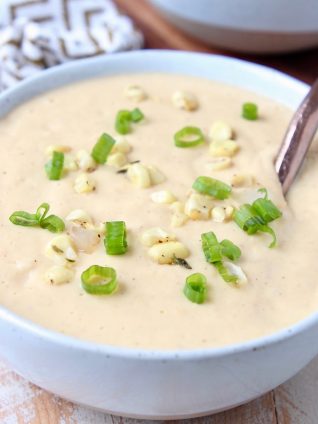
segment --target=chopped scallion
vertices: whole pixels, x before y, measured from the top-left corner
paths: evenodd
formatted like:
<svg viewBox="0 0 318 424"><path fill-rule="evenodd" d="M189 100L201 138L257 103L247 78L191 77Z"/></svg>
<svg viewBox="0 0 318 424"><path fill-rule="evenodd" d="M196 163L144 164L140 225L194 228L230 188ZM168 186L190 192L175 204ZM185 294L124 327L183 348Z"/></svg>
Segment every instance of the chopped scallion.
<svg viewBox="0 0 318 424"><path fill-rule="evenodd" d="M204 136L200 128L191 126L188 126L183 128L176 133L175 132L174 139L175 145L178 147L185 148L198 146L200 144L204 142Z"/></svg>
<svg viewBox="0 0 318 424"><path fill-rule="evenodd" d="M112 221L110 222L106 222L106 232L105 230L106 235L104 240L104 244L106 249L107 254L112 255L120 255L126 253L128 247L126 237L126 226L124 221Z"/></svg>
<svg viewBox="0 0 318 424"><path fill-rule="evenodd" d="M83 272L81 276L82 286L85 291L90 294L97 295L108 295L114 292L118 286L116 272L113 268L108 267L104 267L96 265L93 265L87 269Z"/></svg>
<svg viewBox="0 0 318 424"><path fill-rule="evenodd" d="M54 151L52 157L45 165L45 170L47 175L50 180L58 180L61 178L63 170L64 164L64 153Z"/></svg>
<svg viewBox="0 0 318 424"><path fill-rule="evenodd" d="M190 301L194 303L201 304L206 300L207 294L207 289L206 278L203 274L199 273L194 273L187 277L183 291L184 294Z"/></svg>
<svg viewBox="0 0 318 424"><path fill-rule="evenodd" d="M136 108L131 111L127 110L121 110L117 112L115 123L115 128L118 133L124 135L130 133L131 129L131 124L133 123L137 123L144 119L144 115L140 109Z"/></svg>
<svg viewBox="0 0 318 424"><path fill-rule="evenodd" d="M16 225L25 226L40 227L44 229L47 229L51 232L55 233L64 231L65 227L63 220L55 215L46 216L50 206L46 203L42 203L37 209L36 214L31 214L27 212L23 211L17 211L12 214L9 219L12 223Z"/></svg>
<svg viewBox="0 0 318 424"><path fill-rule="evenodd" d="M144 119L144 115L142 111L138 108L136 108L131 111L131 121L135 123L137 123Z"/></svg>
<svg viewBox="0 0 318 424"><path fill-rule="evenodd" d="M265 194L264 198L261 198L254 201L252 205L254 210L255 210L260 217L267 223L279 218L282 216L282 213L271 200L268 199L267 189L261 189L258 191L266 193Z"/></svg>
<svg viewBox="0 0 318 424"><path fill-rule="evenodd" d="M225 239L221 241L220 244L222 248L222 255L233 261L235 261L239 259L241 255L241 251L239 247L237 246L232 242L229 240Z"/></svg>
<svg viewBox="0 0 318 424"><path fill-rule="evenodd" d="M96 162L100 164L102 164L106 163L108 156L110 153L115 143L115 141L109 134L105 133L103 133L99 138L97 142L93 148L91 155Z"/></svg>
<svg viewBox="0 0 318 424"><path fill-rule="evenodd" d="M127 110L121 110L116 114L115 128L118 133L124 135L128 134L130 132L132 119L131 116L131 112Z"/></svg>
<svg viewBox="0 0 318 424"><path fill-rule="evenodd" d="M258 118L258 107L255 103L247 102L242 105L242 117L248 120L257 120Z"/></svg>
<svg viewBox="0 0 318 424"><path fill-rule="evenodd" d="M195 181L192 186L193 189L202 194L209 195L221 200L228 198L231 192L231 187L227 184L223 182L213 178L205 176L199 176Z"/></svg>
<svg viewBox="0 0 318 424"><path fill-rule="evenodd" d="M241 250L234 243L229 240L225 240L218 242L216 235L212 232L210 232L201 234L202 249L204 253L207 262L211 264L215 267L222 278L227 282L236 283L239 277L232 275L223 263L223 258L225 257L233 261L238 260L241 255Z"/></svg>
<svg viewBox="0 0 318 424"><path fill-rule="evenodd" d="M233 218L236 223L242 230L246 232L250 235L254 234L259 231L267 233L271 235L273 239L269 247L271 248L276 245L276 235L274 230L267 224L281 217L282 213L271 200L268 199L268 194L266 189L263 188L258 191L264 193L264 198L261 198L254 201L252 205L247 204L242 205L239 209L234 212Z"/></svg>

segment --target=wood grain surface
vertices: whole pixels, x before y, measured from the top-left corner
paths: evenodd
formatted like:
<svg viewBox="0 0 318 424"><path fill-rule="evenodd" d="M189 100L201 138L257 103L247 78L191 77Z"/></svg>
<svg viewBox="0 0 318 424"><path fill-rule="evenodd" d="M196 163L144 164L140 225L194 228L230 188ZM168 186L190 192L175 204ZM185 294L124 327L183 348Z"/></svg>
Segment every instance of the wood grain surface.
<svg viewBox="0 0 318 424"><path fill-rule="evenodd" d="M113 416L90 410L84 407L75 405L46 392L23 379L7 368L5 364L0 362L0 424L136 424L155 423L155 421L142 421ZM318 418L318 357L293 379L269 393L258 399L240 407L208 417L189 420L180 420L177 424L318 424ZM208 46L182 33L166 21L144 0L116 0L117 5L126 13L132 17L145 34L146 48L164 48L216 53L233 56L259 63L279 69L308 83L312 83L318 75L318 50L314 50L287 55L271 56L263 56L235 54Z"/></svg>

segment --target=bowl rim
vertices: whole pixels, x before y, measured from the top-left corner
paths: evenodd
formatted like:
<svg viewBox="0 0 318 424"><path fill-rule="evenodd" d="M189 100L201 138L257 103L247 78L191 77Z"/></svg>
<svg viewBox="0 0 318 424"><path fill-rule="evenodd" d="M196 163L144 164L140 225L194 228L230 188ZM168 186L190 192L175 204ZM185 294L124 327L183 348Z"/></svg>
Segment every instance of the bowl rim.
<svg viewBox="0 0 318 424"><path fill-rule="evenodd" d="M260 350L268 346L281 343L318 324L318 312L313 313L292 325L270 334L238 343L228 344L224 346L184 349L151 349L127 347L104 344L78 338L57 332L21 316L0 304L0 320L32 335L40 339L60 346L107 356L128 359L146 359L156 361L179 360L197 360L222 357L243 352ZM0 106L4 106L4 111L1 115L5 115L18 104L22 104L25 100L10 104L9 98L18 94L31 87L38 87L29 98L43 92L47 92L54 88L65 85L74 80L72 77L61 83L55 84L51 88L41 89L41 82L51 79L52 76L65 75L75 70L79 70L97 65L106 65L110 62L124 63L128 59L143 63L147 60L156 59L168 59L168 65L171 59L189 61L190 64L201 61L214 62L235 68L241 72L246 72L252 75L262 75L267 79L272 79L277 84L286 85L286 89L291 88L299 99L309 90L308 85L275 69L243 60L220 55L201 53L166 50L141 50L143 51L125 52L79 60L56 66L26 80L0 94ZM108 74L113 75L118 74L114 72L99 72L78 77L77 81ZM179 74L197 76L195 73L189 72L185 73L178 71ZM146 70L137 69L137 72L150 72ZM233 84L242 87L242 83ZM168 69L165 72L175 73ZM153 72L163 72L158 70Z"/></svg>

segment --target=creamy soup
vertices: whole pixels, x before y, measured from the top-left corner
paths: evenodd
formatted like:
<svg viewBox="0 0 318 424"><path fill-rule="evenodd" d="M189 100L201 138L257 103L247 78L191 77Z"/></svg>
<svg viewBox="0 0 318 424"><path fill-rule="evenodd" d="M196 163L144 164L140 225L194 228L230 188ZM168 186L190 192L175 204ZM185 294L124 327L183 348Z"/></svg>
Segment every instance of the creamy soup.
<svg viewBox="0 0 318 424"><path fill-rule="evenodd" d="M135 74L86 81L52 91L26 102L0 121L1 188L0 245L1 276L0 293L1 304L16 313L48 328L82 339L119 346L164 349L178 349L222 346L266 335L290 325L316 311L318 306L317 261L318 194L314 183L318 181L317 146L313 148L302 172L285 201L273 167L273 160L291 115L290 110L268 99L237 88L205 80L181 76L158 74ZM72 240L72 250L65 266L69 272L67 281L55 276L56 268L63 265L47 247L59 235L42 228L13 225L8 218L15 211L34 212L43 201L50 205L50 212L65 220L66 230ZM233 221L233 210L264 195L257 190L264 187L268 190L269 197L283 215L268 225L276 232L277 245L270 249L271 235L260 231L250 236ZM225 282L215 266L207 261L202 250L201 234L213 231L218 240L228 239L241 249L241 257L232 262L240 274L237 284ZM115 268L119 287L112 294L99 296L87 293L81 285L81 273L92 265ZM192 269L188 269L181 264L161 264L146 231L157 226L179 243L180 255ZM103 226L106 221L124 221L126 225L128 250L123 255L110 255L105 252ZM211 196L201 198L191 187L198 176L213 177L233 187L228 199L218 200ZM121 147L111 152L105 165L87 166L89 160L81 150L90 153L100 135L105 132L111 135ZM202 304L191 302L183 292L186 278L193 273L202 273L206 278L206 296ZM143 112L144 119L132 124L127 135L119 135L113 127L118 110L132 110L137 107ZM173 134L187 126L196 126L204 135L204 143L188 148L176 147ZM64 173L58 181L50 181L43 167L49 159L48 151L64 150ZM89 235L70 217L79 208L91 218ZM242 118L241 111L244 102L254 102L258 107L258 119L250 120ZM215 139L233 140L222 154L223 143ZM146 173L148 187L143 187L140 169ZM130 171L134 161L139 161L135 171ZM171 254L168 249L161 257Z"/></svg>

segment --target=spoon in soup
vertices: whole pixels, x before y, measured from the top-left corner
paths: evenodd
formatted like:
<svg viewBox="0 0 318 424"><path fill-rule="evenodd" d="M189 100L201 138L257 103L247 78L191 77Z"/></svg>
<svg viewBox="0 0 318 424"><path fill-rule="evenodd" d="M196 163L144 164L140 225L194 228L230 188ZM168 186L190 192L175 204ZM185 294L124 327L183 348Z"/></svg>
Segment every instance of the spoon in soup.
<svg viewBox="0 0 318 424"><path fill-rule="evenodd" d="M296 111L288 127L277 156L275 160L275 169L280 181L284 195L286 195L298 172L305 158L307 152L311 144L318 127L318 78Z"/></svg>

